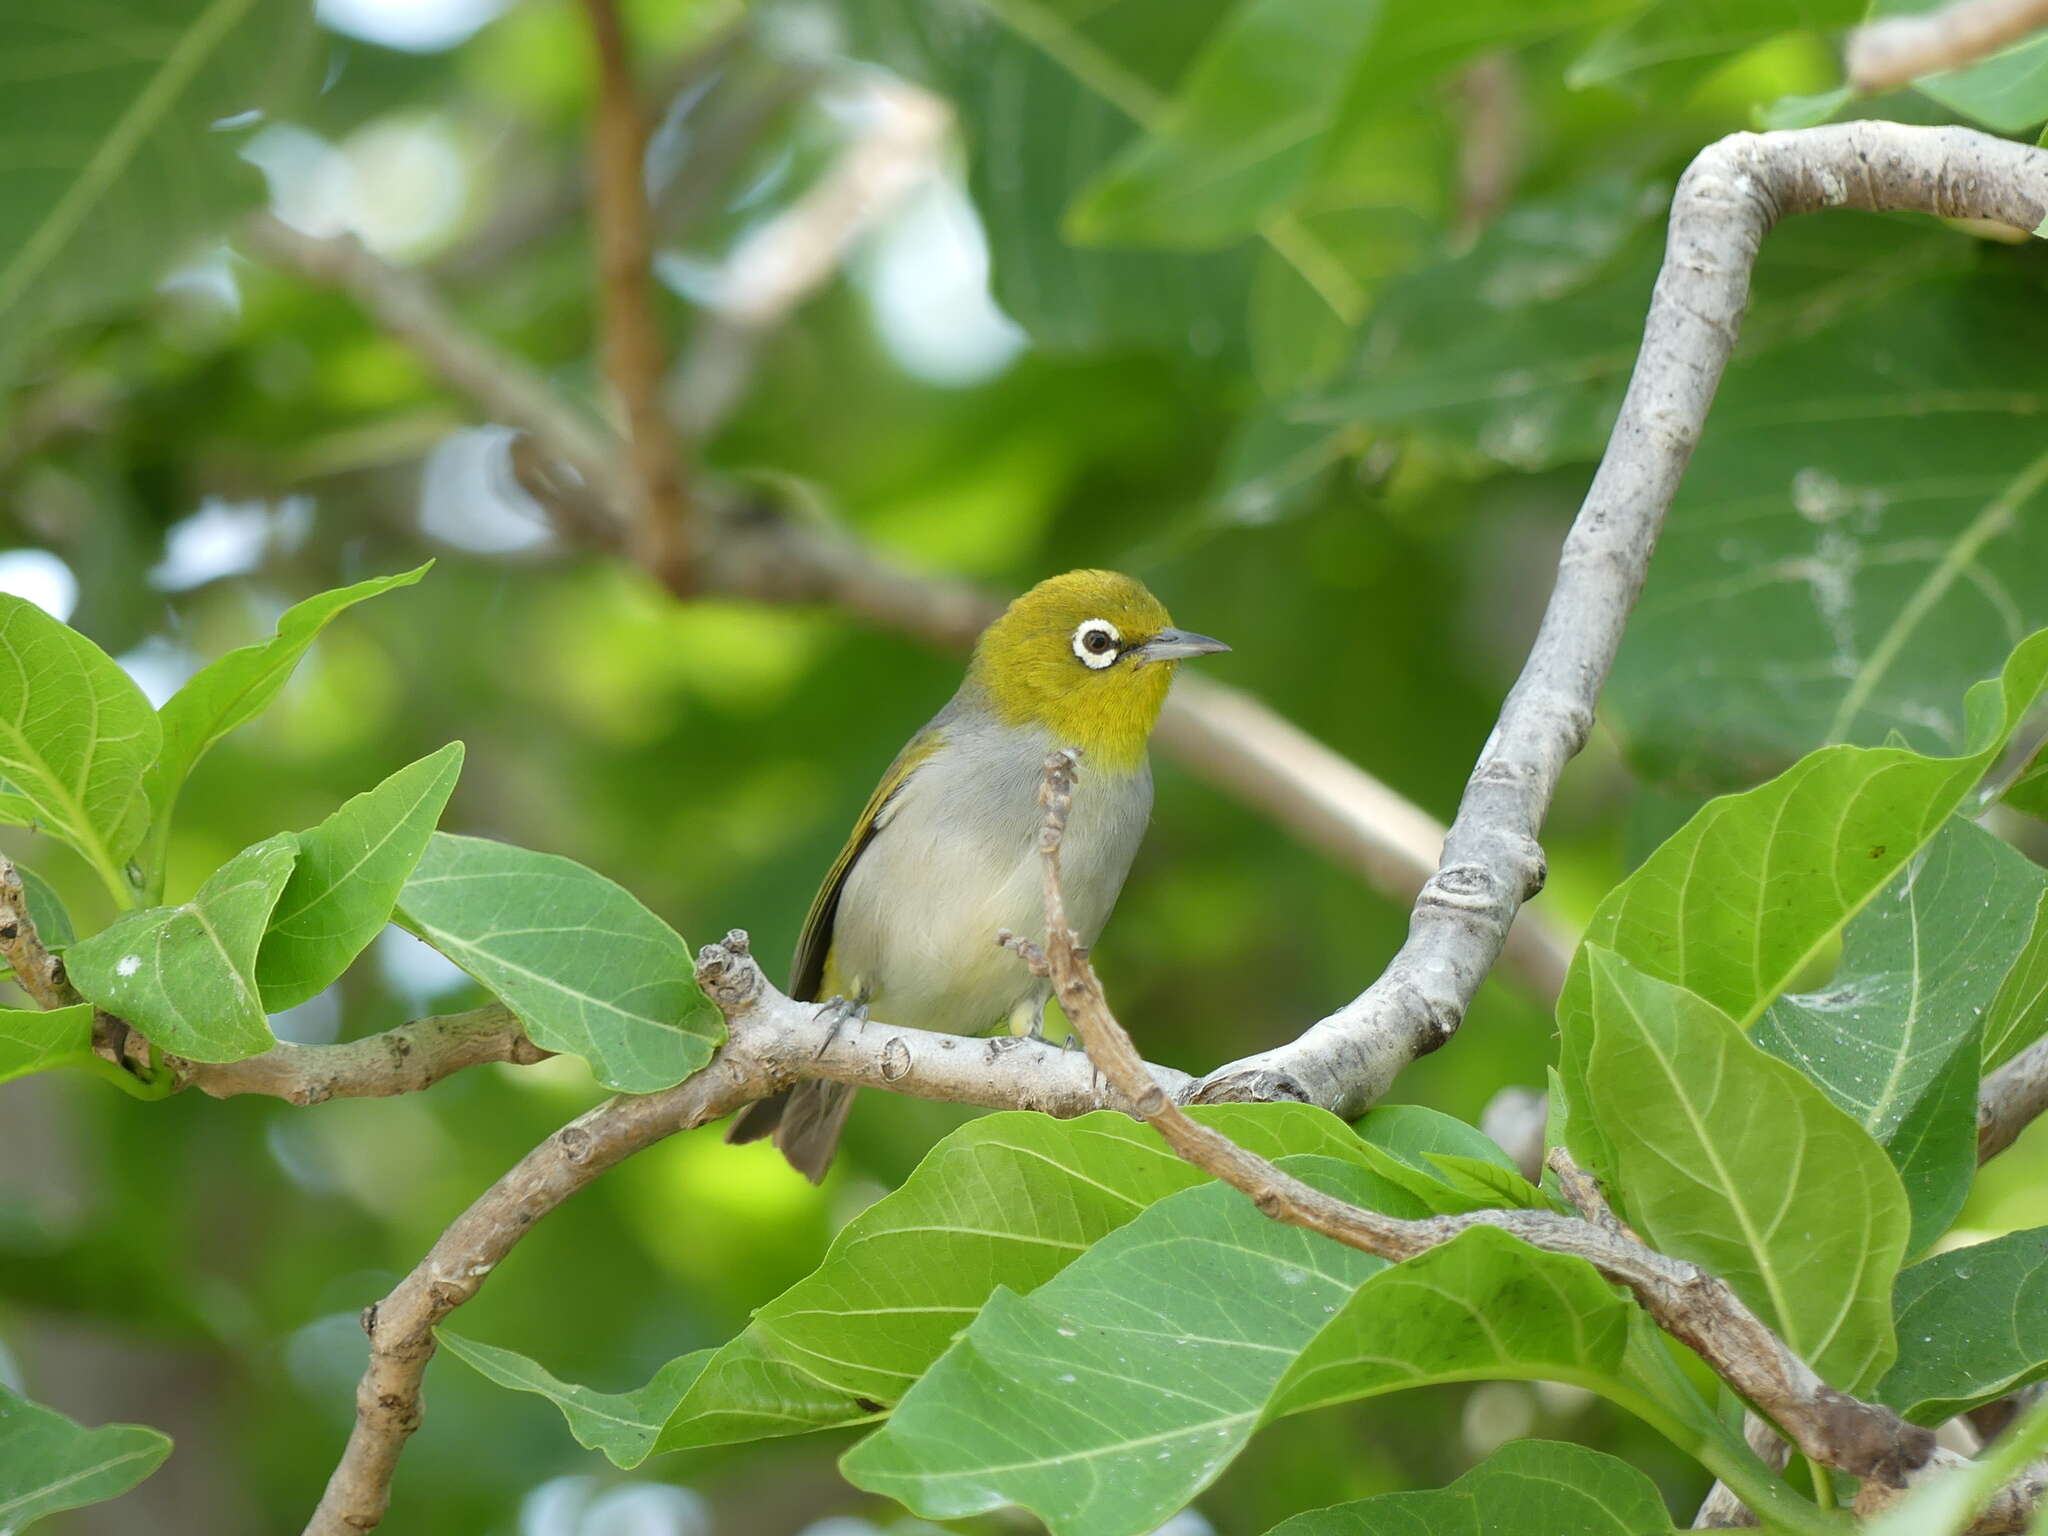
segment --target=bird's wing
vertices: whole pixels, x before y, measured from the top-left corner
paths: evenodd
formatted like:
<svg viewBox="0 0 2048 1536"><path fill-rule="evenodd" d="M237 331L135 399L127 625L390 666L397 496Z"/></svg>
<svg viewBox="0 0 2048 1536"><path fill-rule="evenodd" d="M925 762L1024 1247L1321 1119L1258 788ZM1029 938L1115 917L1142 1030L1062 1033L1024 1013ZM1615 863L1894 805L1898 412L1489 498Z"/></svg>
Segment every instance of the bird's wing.
<svg viewBox="0 0 2048 1536"><path fill-rule="evenodd" d="M816 1001L831 946L834 920L847 877L880 828L885 811L915 773L943 744L943 732L933 724L911 738L875 788L841 851L814 897L799 938L788 995L797 1000Z"/></svg>

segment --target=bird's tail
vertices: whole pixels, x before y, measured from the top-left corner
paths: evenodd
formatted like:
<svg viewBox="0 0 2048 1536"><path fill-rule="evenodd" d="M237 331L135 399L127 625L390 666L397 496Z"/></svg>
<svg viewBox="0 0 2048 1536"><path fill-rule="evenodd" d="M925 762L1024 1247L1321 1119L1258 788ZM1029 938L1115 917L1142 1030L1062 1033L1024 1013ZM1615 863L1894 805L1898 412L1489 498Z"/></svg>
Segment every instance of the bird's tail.
<svg viewBox="0 0 2048 1536"><path fill-rule="evenodd" d="M790 1164L815 1184L821 1182L833 1156L856 1090L851 1085L808 1079L791 1089L750 1105L736 1117L726 1136L728 1143L748 1143L771 1136Z"/></svg>

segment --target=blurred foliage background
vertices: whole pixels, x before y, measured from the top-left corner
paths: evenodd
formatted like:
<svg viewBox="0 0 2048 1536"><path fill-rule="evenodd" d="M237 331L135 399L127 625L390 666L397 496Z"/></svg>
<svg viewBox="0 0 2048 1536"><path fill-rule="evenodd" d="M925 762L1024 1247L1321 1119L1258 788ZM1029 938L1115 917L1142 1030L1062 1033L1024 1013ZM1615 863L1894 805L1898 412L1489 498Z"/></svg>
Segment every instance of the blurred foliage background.
<svg viewBox="0 0 2048 1536"><path fill-rule="evenodd" d="M2030 134L2048 114L2040 44L1874 104L1836 91L1846 0L1482 0L1452 8L1405 0L863 0L765 5L646 0L628 11L659 125L648 163L681 416L706 471L758 485L904 561L1011 592L1063 567L1119 566L1236 651L1214 668L1446 819L1547 597L1551 565L1625 382L1676 173L1721 133L1853 112ZM469 744L447 827L570 855L620 880L695 942L739 925L779 956L880 768L955 686L960 662L828 611L672 600L626 566L565 546L504 470L504 437L343 298L265 268L236 247L234 219L262 203L312 233L348 232L436 285L478 331L540 366L566 397L601 410L584 168L594 69L578 8L549 0L249 0L109 0L0 26L18 74L0 121L0 583L71 619L161 700L200 660L260 636L294 599L434 556L430 578L336 623L273 711L217 749L184 796L170 872L174 899L245 843L300 825L448 739ZM1961 689L2048 615L2040 437L2048 268L2041 248L1921 222L1841 214L1773 236L1744 343L1667 539L1596 736L1553 813L1546 910L1566 925L1707 793L1757 780L1826 738L1955 744ZM263 1100L132 1102L80 1077L0 1088L0 1378L85 1422L143 1421L178 1440L166 1468L122 1501L54 1520L53 1532L271 1533L302 1522L345 1438L364 1347L355 1321L482 1187L599 1093L579 1062L467 1072L420 1096L296 1109ZM904 1100L863 1106L823 1190L708 1128L641 1154L545 1223L463 1316L463 1329L606 1389L732 1333L962 1113ZM1167 762L1154 827L1100 955L1120 1008L1153 1058L1197 1071L1288 1037L1365 985L1400 940L1404 910ZM551 1408L437 1361L388 1529L556 1536L843 1536L924 1529L839 1481L830 1438L689 1454L623 1477L572 1445ZM1259 1440L1174 1534L1255 1530L1305 1506L1447 1480L1500 1440L1536 1431L1616 1450L1692 1501L1700 1474L1647 1431L1573 1392L1489 1384L1311 1415ZM818 292L759 342L732 408L692 415L690 360L746 279L750 245L865 142L904 88L937 93L954 113L944 153L906 178ZM1546 1003L1492 983L1454 1047L1417 1063L1396 1094L1471 1118L1503 1085L1539 1085L1552 1048ZM394 930L342 984L276 1022L287 1039L346 1039L474 1000L461 975ZM1976 1232L2048 1221L2038 1143L1995 1164L1964 1220ZM7 836L91 928L110 915L93 878L58 848ZM197 63L172 111L136 116L166 57Z"/></svg>

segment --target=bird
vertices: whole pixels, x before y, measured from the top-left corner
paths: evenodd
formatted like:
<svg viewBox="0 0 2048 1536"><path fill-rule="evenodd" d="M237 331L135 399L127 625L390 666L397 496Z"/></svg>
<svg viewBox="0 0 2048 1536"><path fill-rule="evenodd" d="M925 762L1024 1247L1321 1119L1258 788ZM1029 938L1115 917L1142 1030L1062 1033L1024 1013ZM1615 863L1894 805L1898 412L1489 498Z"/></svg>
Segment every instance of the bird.
<svg viewBox="0 0 2048 1536"><path fill-rule="evenodd" d="M899 752L874 790L811 903L796 949L788 995L833 1010L833 1032L877 1008L892 1024L957 1034L1040 1033L1051 986L997 946L999 930L1042 940L1045 926L1038 840L1044 817L1038 798L1046 757L1057 748L1079 749L1088 776L1063 836L1062 874L1070 924L1084 945L1095 942L1111 913L1149 821L1153 792L1146 747L1180 661L1231 649L1220 640L1174 627L1167 609L1140 581L1116 572L1084 568L1049 577L1018 597L979 636L959 691ZM794 1167L816 1184L825 1176L854 1095L852 1086L812 1079L741 1111L727 1141L750 1142L770 1136Z"/></svg>

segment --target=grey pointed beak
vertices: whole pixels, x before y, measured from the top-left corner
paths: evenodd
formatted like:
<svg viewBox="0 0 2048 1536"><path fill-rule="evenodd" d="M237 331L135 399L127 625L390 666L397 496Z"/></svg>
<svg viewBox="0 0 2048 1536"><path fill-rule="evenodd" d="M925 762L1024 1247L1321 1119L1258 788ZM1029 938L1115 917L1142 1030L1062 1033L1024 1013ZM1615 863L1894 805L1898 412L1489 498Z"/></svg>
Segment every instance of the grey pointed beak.
<svg viewBox="0 0 2048 1536"><path fill-rule="evenodd" d="M1169 627L1162 630L1131 652L1131 660L1139 665L1156 662L1171 661L1230 651L1231 647L1226 643L1204 635Z"/></svg>

